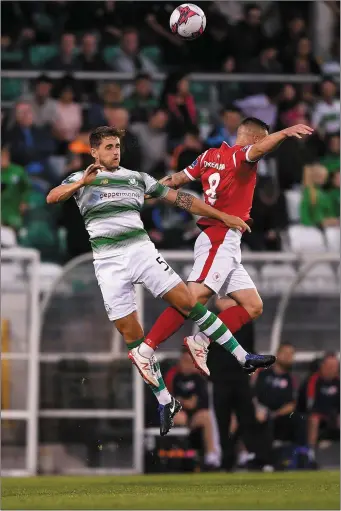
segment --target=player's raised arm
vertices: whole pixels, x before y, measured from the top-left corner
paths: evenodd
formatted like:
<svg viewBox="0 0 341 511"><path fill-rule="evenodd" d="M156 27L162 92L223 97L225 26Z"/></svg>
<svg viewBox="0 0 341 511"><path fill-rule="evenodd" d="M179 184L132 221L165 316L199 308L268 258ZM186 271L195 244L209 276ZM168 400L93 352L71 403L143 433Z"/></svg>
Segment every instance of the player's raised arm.
<svg viewBox="0 0 341 511"><path fill-rule="evenodd" d="M208 205L203 201L188 193L173 190L169 189L166 195L162 197L163 200L184 210L188 211L194 215L207 217L219 220L224 223L228 227L237 229L241 232L246 230L250 232L250 227L242 220L238 217L224 213Z"/></svg>
<svg viewBox="0 0 341 511"><path fill-rule="evenodd" d="M184 169L172 175L167 176L160 180L160 183L171 188L176 189L180 188L189 182L194 181L200 178L202 171L202 162L208 151L203 152L196 160L190 165Z"/></svg>
<svg viewBox="0 0 341 511"><path fill-rule="evenodd" d="M93 164L88 167L84 173L77 173L69 177L71 178L68 183L68 179L66 180L60 185L52 189L47 196L46 201L49 204L61 202L65 201L72 197L75 193L83 187L92 183L96 177L97 173L101 166L96 164Z"/></svg>
<svg viewBox="0 0 341 511"><path fill-rule="evenodd" d="M255 162L268 153L273 151L278 148L280 144L286 140L287 138L294 137L301 139L305 136L308 136L312 134L314 130L310 126L299 124L285 129L266 136L262 140L251 145L247 152L247 160L250 162Z"/></svg>

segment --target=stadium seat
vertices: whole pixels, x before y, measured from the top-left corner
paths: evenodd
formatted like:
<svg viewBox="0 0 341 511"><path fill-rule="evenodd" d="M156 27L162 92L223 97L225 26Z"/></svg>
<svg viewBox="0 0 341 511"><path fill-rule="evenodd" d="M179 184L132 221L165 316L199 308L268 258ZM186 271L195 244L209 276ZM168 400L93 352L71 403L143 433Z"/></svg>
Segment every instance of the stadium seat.
<svg viewBox="0 0 341 511"><path fill-rule="evenodd" d="M12 247L17 245L17 240L15 232L11 227L3 226L1 224L1 247L7 248Z"/></svg>
<svg viewBox="0 0 341 511"><path fill-rule="evenodd" d="M63 270L62 266L56 264L50 263L41 263L39 267L39 278L40 292L45 292L49 291L54 284L57 278L62 274Z"/></svg>
<svg viewBox="0 0 341 511"><path fill-rule="evenodd" d="M251 278L256 286L257 288L260 284L260 278L259 273L256 267L252 265L248 264L244 264L243 266L248 273Z"/></svg>
<svg viewBox="0 0 341 511"><path fill-rule="evenodd" d="M329 227L325 229L325 233L327 244L328 251L332 252L336 252L338 253L340 249L340 231L339 227Z"/></svg>
<svg viewBox="0 0 341 511"><path fill-rule="evenodd" d="M13 287L15 283L21 280L22 274L22 268L20 264L16 262L1 262L1 287L2 289L8 286Z"/></svg>
<svg viewBox="0 0 341 511"><path fill-rule="evenodd" d="M39 67L45 64L49 60L55 56L58 52L58 47L54 45L35 45L30 48L29 53L29 59L31 64L35 67Z"/></svg>
<svg viewBox="0 0 341 511"><path fill-rule="evenodd" d="M295 269L289 264L282 263L276 264L269 263L264 265L261 270L260 274L261 278L261 284L260 289L268 294L281 294L286 291L292 282L296 275Z"/></svg>
<svg viewBox="0 0 341 511"><path fill-rule="evenodd" d="M288 214L290 222L295 223L299 222L300 218L300 212L301 192L298 190L288 190L286 191L285 192L285 196Z"/></svg>
<svg viewBox="0 0 341 511"><path fill-rule="evenodd" d="M6 78L2 78L1 81L1 97L2 101L13 101L17 99L22 93L22 87L23 81L20 79Z"/></svg>
<svg viewBox="0 0 341 511"><path fill-rule="evenodd" d="M196 103L201 104L205 104L210 102L210 84L205 82L196 82L192 81L190 84L190 90L193 95L196 102Z"/></svg>
<svg viewBox="0 0 341 511"><path fill-rule="evenodd" d="M141 51L142 55L147 58L154 63L154 64L159 65L161 61L161 52L159 48L155 46L145 46Z"/></svg>
<svg viewBox="0 0 341 511"><path fill-rule="evenodd" d="M3 67L10 67L9 64L13 65L13 67L17 68L23 60L24 56L23 51L19 49L15 49L17 50L2 50L1 53L1 58L3 65Z"/></svg>
<svg viewBox="0 0 341 511"><path fill-rule="evenodd" d="M338 283L334 271L329 263L321 263L312 267L312 268L307 275L301 282L299 286L300 291L308 294L315 293L319 294L324 293L328 294L338 292Z"/></svg>
<svg viewBox="0 0 341 511"><path fill-rule="evenodd" d="M108 65L112 65L114 61L118 54L119 50L119 46L107 46L109 47L105 47L103 51L103 56L104 60Z"/></svg>
<svg viewBox="0 0 341 511"><path fill-rule="evenodd" d="M317 253L326 252L326 246L323 234L318 228L299 225L289 226L288 232L291 248L293 252L306 252Z"/></svg>

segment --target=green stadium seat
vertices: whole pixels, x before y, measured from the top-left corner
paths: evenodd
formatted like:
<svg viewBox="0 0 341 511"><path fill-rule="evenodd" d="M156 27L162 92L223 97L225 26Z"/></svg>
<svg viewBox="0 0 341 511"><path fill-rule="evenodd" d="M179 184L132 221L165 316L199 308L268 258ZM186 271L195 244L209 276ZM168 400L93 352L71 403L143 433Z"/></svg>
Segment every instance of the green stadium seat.
<svg viewBox="0 0 341 511"><path fill-rule="evenodd" d="M1 81L1 97L2 101L13 101L17 99L22 93L22 87L23 83L21 79L6 78L2 78Z"/></svg>
<svg viewBox="0 0 341 511"><path fill-rule="evenodd" d="M143 48L141 52L143 56L144 56L154 63L155 65L159 65L161 61L161 52L159 48L155 46L148 46Z"/></svg>
<svg viewBox="0 0 341 511"><path fill-rule="evenodd" d="M55 56L58 52L58 47L54 45L35 45L30 48L29 53L29 58L30 62L34 67L38 67L43 65L49 60Z"/></svg>
<svg viewBox="0 0 341 511"><path fill-rule="evenodd" d="M192 81L190 84L190 90L194 97L197 104L205 104L210 102L210 84L205 82L196 82Z"/></svg>
<svg viewBox="0 0 341 511"><path fill-rule="evenodd" d="M111 65L114 63L113 62L117 56L119 51L119 46L108 46L103 49L103 58L105 62L109 65Z"/></svg>
<svg viewBox="0 0 341 511"><path fill-rule="evenodd" d="M1 59L3 64L9 64L11 63L16 64L20 63L23 59L24 58L24 54L22 50L2 50L1 53Z"/></svg>

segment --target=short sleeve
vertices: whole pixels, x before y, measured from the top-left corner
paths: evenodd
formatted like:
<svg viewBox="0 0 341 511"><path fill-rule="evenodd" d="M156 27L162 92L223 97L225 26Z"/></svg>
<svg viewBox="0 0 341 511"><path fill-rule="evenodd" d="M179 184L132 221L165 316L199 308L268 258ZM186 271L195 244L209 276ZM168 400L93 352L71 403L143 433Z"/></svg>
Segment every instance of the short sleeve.
<svg viewBox="0 0 341 511"><path fill-rule="evenodd" d="M237 169L241 164L246 163L255 163L260 160L250 160L249 155L250 151L253 146L252 145L248 145L238 149L233 153L232 157L234 165Z"/></svg>
<svg viewBox="0 0 341 511"><path fill-rule="evenodd" d="M183 170L184 173L193 181L200 178L202 173L202 163L208 151L206 151L200 155L193 163L184 169Z"/></svg>
<svg viewBox="0 0 341 511"><path fill-rule="evenodd" d="M78 181L82 178L83 174L83 172L81 171L77 172L76 172L70 175L65 179L62 182L62 184L69 184L74 183Z"/></svg>
<svg viewBox="0 0 341 511"><path fill-rule="evenodd" d="M145 193L150 196L154 198L162 198L166 196L170 188L161 184L152 177L149 175L145 173L141 173L141 175L145 185Z"/></svg>

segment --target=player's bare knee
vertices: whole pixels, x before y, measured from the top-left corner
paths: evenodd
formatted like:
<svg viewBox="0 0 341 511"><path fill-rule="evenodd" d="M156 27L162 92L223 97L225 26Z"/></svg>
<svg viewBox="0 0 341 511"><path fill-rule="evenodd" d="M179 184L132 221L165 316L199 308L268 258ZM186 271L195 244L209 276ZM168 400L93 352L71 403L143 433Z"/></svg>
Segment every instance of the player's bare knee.
<svg viewBox="0 0 341 511"><path fill-rule="evenodd" d="M246 306L245 304L245 308L253 320L257 318L262 314L263 310L263 303L260 297L258 296L252 299Z"/></svg>

